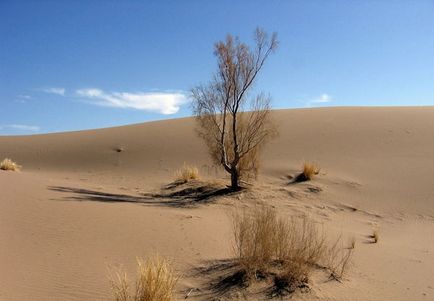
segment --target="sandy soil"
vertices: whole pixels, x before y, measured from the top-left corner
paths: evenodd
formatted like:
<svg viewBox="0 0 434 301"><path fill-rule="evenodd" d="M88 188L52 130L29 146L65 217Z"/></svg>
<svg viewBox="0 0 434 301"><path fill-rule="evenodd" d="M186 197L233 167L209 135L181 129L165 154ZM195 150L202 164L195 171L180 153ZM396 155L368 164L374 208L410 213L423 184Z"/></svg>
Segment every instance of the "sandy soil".
<svg viewBox="0 0 434 301"><path fill-rule="evenodd" d="M25 167L21 172L0 172L0 300L58 300L107 300L109 296L108 268L123 265L133 276L136 257L145 257L156 253L172 258L182 278L177 288L178 298L183 301L186 292L193 288L188 300L265 299L265 294L239 291L221 293L206 289L212 276L199 273L198 269L232 257L232 244L230 214L235 207L251 207L262 201L276 208L283 215L307 214L326 227L331 234L356 239L356 246L350 270L342 282L329 281L321 271L314 274L310 293L295 293L292 300L433 300L434 294L434 107L370 108L351 107L273 111L273 117L279 126L280 136L265 149L260 177L249 189L237 194L215 196L212 189L201 181L179 186L168 186L174 179L174 172L185 163L196 165L200 170L201 180L220 188L228 181L226 175L211 163L204 146L194 133L194 121L189 118L163 121L113 128L66 133L13 137L0 137L0 160L8 156ZM311 182L290 184L290 177L296 175L305 159L321 165L321 173ZM380 241L373 245L369 237L375 228L379 231Z"/></svg>

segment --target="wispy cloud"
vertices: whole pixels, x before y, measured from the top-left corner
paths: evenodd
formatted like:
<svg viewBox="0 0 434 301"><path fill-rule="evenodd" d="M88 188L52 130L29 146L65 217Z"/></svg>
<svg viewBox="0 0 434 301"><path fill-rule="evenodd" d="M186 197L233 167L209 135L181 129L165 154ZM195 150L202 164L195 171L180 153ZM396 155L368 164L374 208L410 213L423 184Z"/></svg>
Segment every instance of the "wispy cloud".
<svg viewBox="0 0 434 301"><path fill-rule="evenodd" d="M17 95L16 99L13 101L15 102L23 104L28 102L28 101L33 98L29 95L25 94L20 94L22 95Z"/></svg>
<svg viewBox="0 0 434 301"><path fill-rule="evenodd" d="M323 93L318 97L311 99L307 100L305 103L306 106L309 107L323 104L331 102L333 99L331 96L325 93Z"/></svg>
<svg viewBox="0 0 434 301"><path fill-rule="evenodd" d="M0 130L10 129L14 130L23 131L36 132L40 130L40 127L32 125L18 124L7 124L5 125L0 125Z"/></svg>
<svg viewBox="0 0 434 301"><path fill-rule="evenodd" d="M164 114L173 114L178 112L181 105L187 102L187 99L184 93L178 92L139 92L135 93L123 92L111 92L109 93L96 88L90 88L88 89L80 89L76 91L77 95L88 99L92 104L111 107L124 108L128 108Z"/></svg>
<svg viewBox="0 0 434 301"><path fill-rule="evenodd" d="M65 88L57 87L52 87L48 88L45 88L41 90L46 93L55 94L59 95L64 96L66 91Z"/></svg>

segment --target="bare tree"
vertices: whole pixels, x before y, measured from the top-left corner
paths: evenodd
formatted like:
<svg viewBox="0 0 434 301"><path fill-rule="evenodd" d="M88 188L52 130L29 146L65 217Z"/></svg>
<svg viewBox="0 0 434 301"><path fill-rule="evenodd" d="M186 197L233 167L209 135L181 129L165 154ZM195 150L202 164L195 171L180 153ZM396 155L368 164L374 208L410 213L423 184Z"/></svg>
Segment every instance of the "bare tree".
<svg viewBox="0 0 434 301"><path fill-rule="evenodd" d="M198 133L206 142L213 160L218 164L222 165L227 172L231 174L231 189L236 190L240 189L239 182L241 177L252 172L256 174L260 151L265 142L275 134L275 129L270 120L270 98L261 93L253 97L249 97L249 93L259 72L270 54L274 52L278 44L276 32L272 34L271 39L262 29L256 29L254 36L255 40L255 48L251 49L237 38L228 35L225 41L216 42L214 52L218 62L218 69L210 83L206 85L201 85L192 89L193 107L198 124Z"/></svg>

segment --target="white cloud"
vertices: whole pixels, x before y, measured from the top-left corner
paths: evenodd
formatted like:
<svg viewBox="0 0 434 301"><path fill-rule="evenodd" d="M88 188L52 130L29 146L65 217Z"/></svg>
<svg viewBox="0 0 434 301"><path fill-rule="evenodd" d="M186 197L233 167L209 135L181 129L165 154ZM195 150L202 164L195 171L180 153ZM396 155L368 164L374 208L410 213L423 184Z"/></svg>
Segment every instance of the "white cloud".
<svg viewBox="0 0 434 301"><path fill-rule="evenodd" d="M11 129L15 130L24 131L36 132L40 130L40 127L31 125L17 124L8 124L4 125L0 125L0 130L7 129Z"/></svg>
<svg viewBox="0 0 434 301"><path fill-rule="evenodd" d="M17 95L17 98L13 100L15 101L13 102L24 104L28 102L28 100L29 100L33 98L29 95L23 94L19 95Z"/></svg>
<svg viewBox="0 0 434 301"><path fill-rule="evenodd" d="M178 92L173 93L169 92L138 92L136 93L120 92L107 93L102 90L94 88L82 89L76 91L77 95L90 99L92 104L121 108L129 108L146 111L157 112L163 114L173 114L179 111L181 105L187 102L185 94Z"/></svg>
<svg viewBox="0 0 434 301"><path fill-rule="evenodd" d="M309 107L321 104L323 104L331 102L333 100L331 96L325 93L324 93L319 96L319 97L311 99L305 102L306 106Z"/></svg>
<svg viewBox="0 0 434 301"><path fill-rule="evenodd" d="M326 103L331 101L332 99L332 97L327 94L323 93L325 94L323 94L317 99L312 102L319 103Z"/></svg>
<svg viewBox="0 0 434 301"><path fill-rule="evenodd" d="M50 88L46 88L41 91L43 91L47 93L60 95L63 96L64 96L66 91L65 88L56 87L52 87Z"/></svg>
<svg viewBox="0 0 434 301"><path fill-rule="evenodd" d="M103 92L102 90L98 89L91 88L89 89L83 89L77 90L77 94L81 96L90 97L88 98L98 97L102 97L104 93Z"/></svg>

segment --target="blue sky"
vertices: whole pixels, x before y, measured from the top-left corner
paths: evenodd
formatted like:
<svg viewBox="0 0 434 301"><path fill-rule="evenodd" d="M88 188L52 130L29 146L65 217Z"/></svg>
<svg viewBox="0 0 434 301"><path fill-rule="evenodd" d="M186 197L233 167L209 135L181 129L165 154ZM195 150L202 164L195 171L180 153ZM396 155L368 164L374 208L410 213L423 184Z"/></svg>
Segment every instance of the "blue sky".
<svg viewBox="0 0 434 301"><path fill-rule="evenodd" d="M277 53L270 57L254 88L271 94L274 108L286 108L320 106L384 105L434 105L434 1L380 1L308 1L168 1L15 1L1 0L0 5L0 135L31 134L105 127L191 115L187 92L197 84L208 82L216 67L212 44L229 34L238 35L244 42L251 42L253 30L259 26L270 32L277 31L280 43Z"/></svg>

